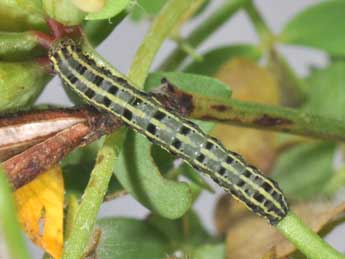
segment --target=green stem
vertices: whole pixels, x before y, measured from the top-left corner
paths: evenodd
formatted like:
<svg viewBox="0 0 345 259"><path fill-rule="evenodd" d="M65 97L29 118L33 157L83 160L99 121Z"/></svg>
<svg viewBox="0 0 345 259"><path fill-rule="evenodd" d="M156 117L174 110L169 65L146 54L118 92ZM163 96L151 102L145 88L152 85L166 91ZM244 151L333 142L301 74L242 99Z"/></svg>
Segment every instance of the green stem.
<svg viewBox="0 0 345 259"><path fill-rule="evenodd" d="M345 141L345 123L339 120L331 119L320 116L307 113L300 110L278 106L274 106L262 104L253 103L232 99L228 101L221 100L214 98L198 96L193 96L193 110L189 117L204 120L211 120L233 125L237 125L254 128L260 128L310 137L339 141Z"/></svg>
<svg viewBox="0 0 345 259"><path fill-rule="evenodd" d="M246 12L250 18L261 40L262 44L265 43L272 43L274 36L273 34L264 20L256 8L252 1L246 5L245 8ZM273 46L269 45L266 47L270 48Z"/></svg>
<svg viewBox="0 0 345 259"><path fill-rule="evenodd" d="M305 101L307 87L303 80L299 78L282 55L281 55L275 50L274 45L276 42L276 38L267 25L259 12L253 3L254 2L250 2L245 9L253 24L260 38L261 42L261 46L264 50L268 52L268 67L273 73L276 77L279 83L281 90L281 97L283 105L292 106L298 106Z"/></svg>
<svg viewBox="0 0 345 259"><path fill-rule="evenodd" d="M220 27L237 11L249 2L249 0L235 0L229 1L224 1L224 4L206 19L202 23L199 27L194 30L184 41L189 44L192 48L196 48L198 46ZM166 71L172 71L176 70L179 66L185 59L187 57L187 53L183 49L178 48L171 54L161 66L159 70Z"/></svg>
<svg viewBox="0 0 345 259"><path fill-rule="evenodd" d="M169 0L166 4L153 22L151 27L146 35L144 40L137 52L132 64L128 77L140 88L142 89L150 68L155 56L163 43L183 14L188 10L192 3L192 0Z"/></svg>
<svg viewBox="0 0 345 259"><path fill-rule="evenodd" d="M306 256L311 259L344 259L345 256L341 254L333 248L316 234L307 226L294 214L290 211L287 216L275 227L281 233L301 251Z"/></svg>
<svg viewBox="0 0 345 259"><path fill-rule="evenodd" d="M75 217L79 207L78 201L75 195L74 194L70 194L69 196L68 194L68 209L67 214L65 220L64 238L67 240L69 239L70 234L72 231L74 224Z"/></svg>
<svg viewBox="0 0 345 259"><path fill-rule="evenodd" d="M87 246L89 239L92 234L93 229L100 206L107 190L108 184L112 175L113 171L114 160L117 158L120 152L122 143L124 142L125 136L125 128L121 129L107 138L97 157L97 162L91 174L89 182L82 197L82 201L77 212L70 236L65 243L65 247L62 259L79 259L83 255L85 247Z"/></svg>
<svg viewBox="0 0 345 259"><path fill-rule="evenodd" d="M0 227L1 231L0 232L3 236L7 245L8 250L10 258L19 259L29 259L30 257L23 238L17 218L16 212L13 199L13 194L8 182L5 171L0 166Z"/></svg>
<svg viewBox="0 0 345 259"><path fill-rule="evenodd" d="M90 238L100 206L104 198L113 170L114 161L117 159L119 154L122 149L127 130L124 128L106 138L104 146L100 150L98 154L97 163L91 174L88 186L86 188L73 225L73 228L68 239L65 244L63 259L78 259L82 256ZM137 53L131 68L129 77L133 81L141 88L143 85L154 57L166 37L179 19L188 8L192 0L169 0L155 20Z"/></svg>

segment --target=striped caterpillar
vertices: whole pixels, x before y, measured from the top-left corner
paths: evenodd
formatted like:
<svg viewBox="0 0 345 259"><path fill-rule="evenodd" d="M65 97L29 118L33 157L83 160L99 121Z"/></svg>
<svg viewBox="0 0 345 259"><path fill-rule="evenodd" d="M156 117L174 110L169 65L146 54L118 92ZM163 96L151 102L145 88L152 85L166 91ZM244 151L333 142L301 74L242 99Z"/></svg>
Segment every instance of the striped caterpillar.
<svg viewBox="0 0 345 259"><path fill-rule="evenodd" d="M244 203L250 210L266 218L273 226L285 217L288 211L288 206L286 200L277 183L261 174L258 169L246 163L241 156L228 150L217 140L203 133L198 126L175 113L167 110L155 99L146 93L137 89L127 80L125 76L116 71L100 65L88 54L81 49L80 44L71 39L63 39L55 42L49 52L49 57L57 74L61 77L62 81L90 104L102 110L109 112L119 118L127 125L136 131L146 136L149 140L181 158L197 170L206 174L226 191Z"/></svg>

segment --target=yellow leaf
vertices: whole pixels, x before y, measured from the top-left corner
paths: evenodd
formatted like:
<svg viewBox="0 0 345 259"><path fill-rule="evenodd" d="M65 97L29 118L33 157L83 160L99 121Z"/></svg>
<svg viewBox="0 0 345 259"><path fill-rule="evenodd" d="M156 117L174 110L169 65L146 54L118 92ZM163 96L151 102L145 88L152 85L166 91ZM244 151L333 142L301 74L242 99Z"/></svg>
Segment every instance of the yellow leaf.
<svg viewBox="0 0 345 259"><path fill-rule="evenodd" d="M57 166L38 176L34 181L20 188L15 192L15 196L19 220L30 239L44 250L55 258L60 258L63 247L63 219L64 187L61 168Z"/></svg>
<svg viewBox="0 0 345 259"><path fill-rule="evenodd" d="M252 61L244 58L236 58L222 66L215 77L229 85L233 93L232 98L242 100L275 105L279 104L279 94L278 85L272 74ZM248 129L221 124L218 124L211 134L220 139L224 145L230 149L239 153L248 161L256 166L266 172L270 170L275 158L276 137L275 133L252 129Z"/></svg>

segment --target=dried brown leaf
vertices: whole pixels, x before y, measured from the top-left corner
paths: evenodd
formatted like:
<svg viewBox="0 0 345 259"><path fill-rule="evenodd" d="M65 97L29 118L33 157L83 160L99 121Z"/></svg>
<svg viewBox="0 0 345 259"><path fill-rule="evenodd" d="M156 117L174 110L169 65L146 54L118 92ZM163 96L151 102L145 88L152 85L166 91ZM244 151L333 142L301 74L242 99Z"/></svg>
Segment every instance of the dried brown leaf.
<svg viewBox="0 0 345 259"><path fill-rule="evenodd" d="M277 82L269 72L252 61L241 58L236 58L222 66L215 76L230 86L233 92L232 98L243 100L275 105L279 103L279 95ZM274 133L261 131L253 129L246 129L233 126L219 124L214 130L212 134L221 140L228 148L237 152L244 156L248 161L264 171L269 171L275 158L276 137Z"/></svg>
<svg viewBox="0 0 345 259"><path fill-rule="evenodd" d="M258 259L268 255L273 250L276 254L276 259L283 259L295 252L296 248L275 230L275 228L270 225L264 220L255 216L250 216L238 221L230 227L227 233L227 254L229 258L236 259ZM318 232L322 231L325 227L336 220L339 215L345 211L345 203L337 205L331 202L324 202L313 202L300 204L293 206L293 210L313 231Z"/></svg>

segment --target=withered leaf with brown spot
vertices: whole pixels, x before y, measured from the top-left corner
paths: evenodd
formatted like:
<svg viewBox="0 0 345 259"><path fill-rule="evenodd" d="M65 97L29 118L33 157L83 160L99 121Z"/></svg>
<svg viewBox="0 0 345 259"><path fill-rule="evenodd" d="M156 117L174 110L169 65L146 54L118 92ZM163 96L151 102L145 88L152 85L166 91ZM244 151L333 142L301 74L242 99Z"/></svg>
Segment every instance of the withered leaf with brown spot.
<svg viewBox="0 0 345 259"><path fill-rule="evenodd" d="M234 259L260 259L265 256L273 250L276 254L276 259L282 259L296 252L296 248L282 236L271 226L261 218L253 216L249 216L235 222L235 224L231 224L227 233L227 257ZM293 206L292 209L314 232L319 232L333 222L337 220L338 216L345 211L345 203L337 205L331 202L318 202L305 203Z"/></svg>
<svg viewBox="0 0 345 259"><path fill-rule="evenodd" d="M276 81L272 74L252 61L244 58L235 58L222 66L216 75L217 78L229 85L233 93L232 98L242 100L275 105L279 104L279 95L278 86ZM269 172L275 159L276 135L271 132L267 132L254 129L246 129L242 127L238 127L221 124L219 124L211 134L220 139L228 148L243 155L247 160L265 172ZM219 105L212 108L220 112L226 111L225 107ZM275 121L266 119L258 122L260 123L278 123Z"/></svg>

